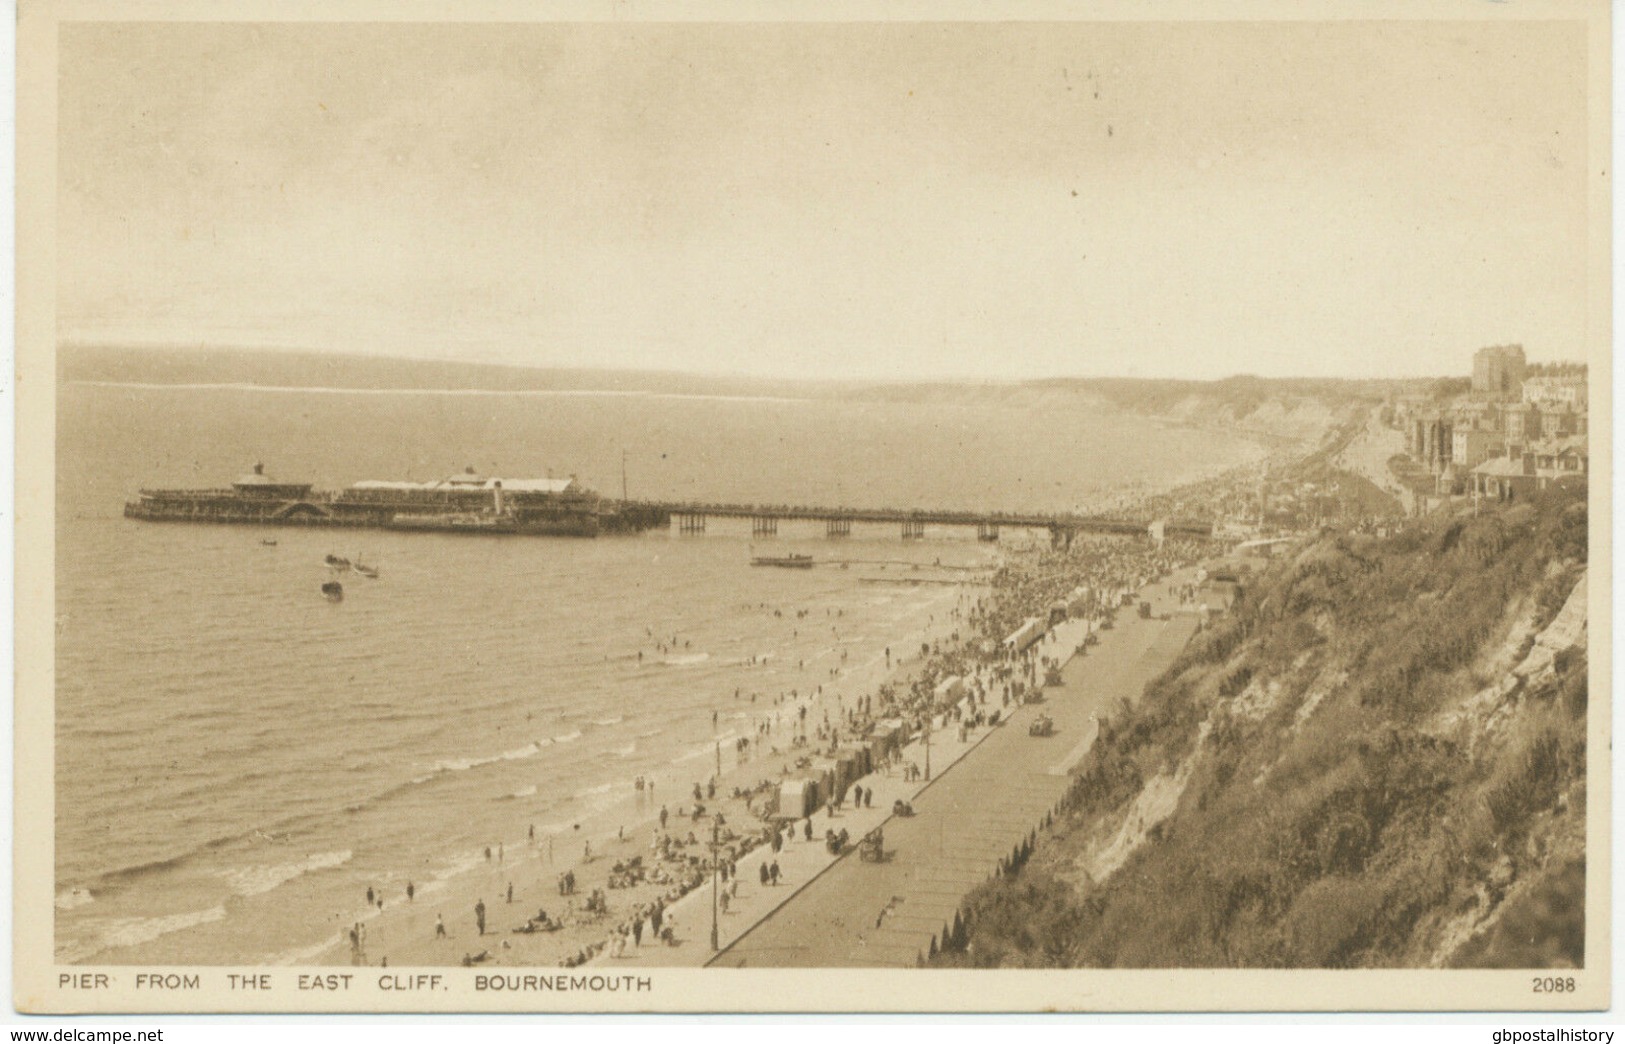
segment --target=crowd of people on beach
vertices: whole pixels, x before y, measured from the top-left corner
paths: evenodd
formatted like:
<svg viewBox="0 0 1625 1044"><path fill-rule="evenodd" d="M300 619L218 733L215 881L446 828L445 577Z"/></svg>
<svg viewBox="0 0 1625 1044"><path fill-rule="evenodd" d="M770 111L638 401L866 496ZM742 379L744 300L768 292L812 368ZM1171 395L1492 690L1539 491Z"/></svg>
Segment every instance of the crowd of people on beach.
<svg viewBox="0 0 1625 1044"><path fill-rule="evenodd" d="M765 772L753 783L722 790L716 775L692 782L683 801L655 803L656 780L639 776L634 787L654 820L647 851L595 860L590 838L584 841L580 868L598 862L585 900L578 898L577 866L558 872L559 910L541 908L503 929L491 921L484 897L473 906L474 937L503 936L494 946L463 955L468 965L496 959L511 946L506 936L563 933L559 940L586 940L559 961L564 968L626 955L646 945L675 946L685 941L673 922L673 904L714 880L723 913L739 900L739 861L764 848L755 876L764 889L786 882L779 858L784 845L812 843L819 837L811 815L782 816L776 804L781 781L855 746L867 746L880 727L896 737L896 745L878 753L871 768L911 783L922 779L921 765L901 755L902 743L928 729L950 729L964 742L973 730L999 723L1055 662L1038 646L1013 657L1002 640L1031 616L1043 619L1081 585L1100 593L1092 612L1107 615L1123 594L1196 559L1205 549L1189 541L1104 538L1076 541L1071 547L1012 554L990 577L983 597L962 593L943 619L930 618L932 638L905 652L886 647L883 656L889 677L858 696L836 691L830 681L770 694L735 690L734 699L768 708L756 713L748 732L732 739L737 765L762 764ZM845 807L873 809L875 788L850 780L821 804L832 815ZM823 832L824 849L833 856L844 852L852 842L844 827L832 822ZM351 928L353 962L367 964L365 925ZM964 694L944 706L937 687L951 676L961 678ZM483 851L492 869L507 865L506 847L499 841ZM675 635L656 639L655 651L665 654L691 646ZM433 932L437 941L449 936L443 914L437 910ZM909 814L913 807L900 797L891 807L894 814ZM383 896L368 889L367 904L382 909ZM535 827L528 834L531 859L537 856ZM809 612L794 608L791 619L804 624ZM504 906L514 904L515 890L510 880ZM721 731L719 716L712 713L712 732Z"/></svg>

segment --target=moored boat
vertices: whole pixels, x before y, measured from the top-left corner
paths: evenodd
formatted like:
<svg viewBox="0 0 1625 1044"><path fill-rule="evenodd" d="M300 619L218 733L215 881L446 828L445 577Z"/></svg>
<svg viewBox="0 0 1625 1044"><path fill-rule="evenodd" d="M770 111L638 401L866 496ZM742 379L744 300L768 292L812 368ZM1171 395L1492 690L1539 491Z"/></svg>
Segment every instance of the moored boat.
<svg viewBox="0 0 1625 1044"><path fill-rule="evenodd" d="M796 554L789 554L781 556L754 556L751 561L752 566L809 569L815 564L812 555Z"/></svg>
<svg viewBox="0 0 1625 1044"><path fill-rule="evenodd" d="M331 601L341 601L343 597L343 585L336 581L329 581L322 584L321 588L322 594Z"/></svg>

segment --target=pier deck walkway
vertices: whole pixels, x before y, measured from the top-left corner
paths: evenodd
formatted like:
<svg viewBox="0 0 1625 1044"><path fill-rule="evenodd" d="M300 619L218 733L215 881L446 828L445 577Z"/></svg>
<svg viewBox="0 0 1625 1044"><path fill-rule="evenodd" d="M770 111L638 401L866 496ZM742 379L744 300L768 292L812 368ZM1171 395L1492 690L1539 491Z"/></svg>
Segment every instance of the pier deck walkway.
<svg viewBox="0 0 1625 1044"><path fill-rule="evenodd" d="M690 531L698 528L692 523L707 518L730 518L768 520L822 521L839 525L854 523L898 523L912 527L910 535L923 535L923 525L974 526L993 536L1000 527L1045 530L1055 534L1096 534L1145 535L1152 525L1152 520L1134 520L1072 513L1000 512L943 509L906 509L656 501L620 501L622 508L650 516L690 520ZM1167 536L1210 538L1212 525L1193 521L1167 520L1163 523Z"/></svg>

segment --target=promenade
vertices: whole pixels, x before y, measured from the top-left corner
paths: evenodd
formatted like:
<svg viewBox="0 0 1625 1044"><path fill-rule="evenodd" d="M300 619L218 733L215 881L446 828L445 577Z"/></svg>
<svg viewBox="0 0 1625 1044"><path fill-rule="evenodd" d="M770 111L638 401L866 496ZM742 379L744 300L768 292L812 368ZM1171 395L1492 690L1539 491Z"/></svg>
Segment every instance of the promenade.
<svg viewBox="0 0 1625 1044"><path fill-rule="evenodd" d="M1360 475L1397 499L1407 516L1416 514L1415 493L1398 481L1388 465L1389 459L1406 451L1405 440L1400 431L1381 425L1377 411L1373 410L1368 417L1365 427L1345 448L1334 462L1337 466Z"/></svg>
<svg viewBox="0 0 1625 1044"><path fill-rule="evenodd" d="M763 847L740 861L737 889L726 912L716 914L722 952L711 950L712 889L701 887L670 910L680 945L628 948L621 957L601 956L595 963L612 965L765 967L916 966L940 942L970 891L996 873L1034 833L1067 792L1071 769L1086 756L1098 728L1098 718L1119 699L1137 700L1145 684L1172 662L1196 628L1194 613L1180 611L1164 579L1143 591L1157 618L1145 619L1126 609L1114 628L1100 633L1100 643L1066 663L1062 686L1047 689L1045 703L1017 708L1005 724L973 731L960 743L955 725L933 735L931 781L905 782L898 767L858 781L875 792L873 808L815 813L813 842L798 837L776 853ZM823 845L824 829L846 829L854 841L883 824L887 860L865 863L854 851L834 859ZM1043 651L1054 656L1081 643L1087 630L1075 620L1061 626ZM1028 736L1028 724L1041 713L1054 718L1056 733L1044 738ZM759 864L776 860L782 873L778 885L760 883ZM892 817L891 804L897 797L914 804L914 817ZM902 761L924 765L923 744L907 747ZM1173 582L1189 579L1185 570Z"/></svg>

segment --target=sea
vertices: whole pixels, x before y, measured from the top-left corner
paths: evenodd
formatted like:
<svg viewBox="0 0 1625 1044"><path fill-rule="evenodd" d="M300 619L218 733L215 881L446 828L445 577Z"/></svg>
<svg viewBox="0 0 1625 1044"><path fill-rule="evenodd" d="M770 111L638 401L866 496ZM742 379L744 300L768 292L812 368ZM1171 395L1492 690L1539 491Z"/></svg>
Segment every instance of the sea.
<svg viewBox="0 0 1625 1044"><path fill-rule="evenodd" d="M584 540L148 523L123 519L121 506L142 487L223 487L260 462L274 478L333 488L363 479L437 478L468 467L511 478L569 475L607 495L780 504L1066 510L1196 478L1263 455L1246 437L1191 429L1101 407L1037 409L992 395L926 403L827 397L369 390L64 382L57 391L55 949L63 963L262 964L312 956L363 908L368 887L396 896L409 880L425 895L481 865L486 847L553 835L638 797L639 776L674 797L709 774L713 759L787 694L844 683L830 668L876 662L957 597L953 585L910 580L972 578L1042 535L1005 532L996 546L947 527L906 542L893 527L855 525L851 537L829 539L820 524L782 522L777 536L753 538L749 523L712 520L702 536L665 531ZM342 603L322 597L329 553L377 567L377 580L346 572ZM812 570L751 568L752 553L811 553Z"/></svg>

